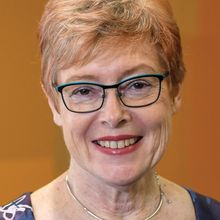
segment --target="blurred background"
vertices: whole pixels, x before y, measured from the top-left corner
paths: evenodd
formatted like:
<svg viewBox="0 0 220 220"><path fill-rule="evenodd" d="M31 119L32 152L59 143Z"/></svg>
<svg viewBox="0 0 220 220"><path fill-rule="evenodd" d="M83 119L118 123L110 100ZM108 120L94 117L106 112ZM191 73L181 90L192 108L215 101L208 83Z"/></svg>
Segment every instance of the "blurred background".
<svg viewBox="0 0 220 220"><path fill-rule="evenodd" d="M60 129L53 124L52 116L40 86L40 62L37 35L38 23L44 7L46 0L8 0L0 2L1 11L0 16L0 59L1 69L0 100L1 104L0 115L0 137L1 141L0 150L0 204L7 202L28 191L33 191L44 185L63 172L67 168L69 159L66 152ZM159 174L180 184L220 200L220 165L220 145L219 141L220 133L220 70L220 54L220 17L219 13L220 1L216 0L209 1L205 0L172 0L171 3L174 9L174 13L181 30L184 52L184 57L187 69L187 75L184 83L182 108L174 118L173 132L171 141L166 155L158 167Z"/></svg>

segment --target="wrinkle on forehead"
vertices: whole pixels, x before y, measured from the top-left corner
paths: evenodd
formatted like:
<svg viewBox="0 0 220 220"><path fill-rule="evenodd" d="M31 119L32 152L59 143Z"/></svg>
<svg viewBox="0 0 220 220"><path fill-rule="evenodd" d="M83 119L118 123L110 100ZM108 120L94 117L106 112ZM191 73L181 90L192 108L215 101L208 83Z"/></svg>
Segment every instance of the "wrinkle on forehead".
<svg viewBox="0 0 220 220"><path fill-rule="evenodd" d="M159 54L155 45L151 43L146 39L142 39L135 37L134 38L130 37L108 37L97 44L93 54L89 54L91 55L85 59L84 58L79 56L77 61L76 59L71 65L70 65L62 69L67 69L73 66L77 69L82 67L94 61L99 62L97 61L102 61L108 58L108 62L113 62L115 58L120 56L120 54L124 54L126 53L135 56L135 55L140 56L140 53L141 54L145 56L151 55L149 56L155 55L155 59L158 59L159 55ZM83 55L83 50L87 50L82 48L81 52Z"/></svg>
<svg viewBox="0 0 220 220"><path fill-rule="evenodd" d="M144 46L141 43L135 44L131 42L122 42L118 47L117 45L109 46L108 42L105 43L100 50L99 54L92 59L87 63L83 65L73 65L69 68L63 70L58 73L58 81L60 81L60 78L65 79L70 78L66 75L76 75L74 76L97 74L109 72L109 73L116 72L120 75L124 75L120 72L128 72L136 66L144 65L150 68L142 68L152 73L157 70L161 69L161 63L156 49L153 45L148 44Z"/></svg>

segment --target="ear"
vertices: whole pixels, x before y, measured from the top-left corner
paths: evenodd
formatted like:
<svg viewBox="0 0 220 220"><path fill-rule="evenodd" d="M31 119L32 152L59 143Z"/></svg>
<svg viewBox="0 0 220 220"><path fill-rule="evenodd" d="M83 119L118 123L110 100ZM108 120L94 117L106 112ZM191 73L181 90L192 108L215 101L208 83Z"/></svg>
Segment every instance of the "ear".
<svg viewBox="0 0 220 220"><path fill-rule="evenodd" d="M62 119L60 114L58 110L58 103L55 103L55 100L54 101L52 97L53 95L52 93L50 96L42 84L41 85L42 89L48 101L49 106L52 112L53 116L54 123L59 126L62 126ZM55 99L55 97L53 98Z"/></svg>
<svg viewBox="0 0 220 220"><path fill-rule="evenodd" d="M182 84L178 84L175 88L173 88L172 96L173 100L172 105L172 113L174 114L180 109L182 102Z"/></svg>

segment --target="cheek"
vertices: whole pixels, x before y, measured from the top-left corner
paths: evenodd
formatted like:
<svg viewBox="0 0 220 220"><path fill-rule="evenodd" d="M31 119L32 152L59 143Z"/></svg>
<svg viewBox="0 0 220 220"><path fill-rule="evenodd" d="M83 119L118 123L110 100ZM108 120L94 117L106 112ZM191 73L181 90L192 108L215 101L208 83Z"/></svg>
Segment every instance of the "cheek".
<svg viewBox="0 0 220 220"><path fill-rule="evenodd" d="M69 112L71 113L63 114L62 113L62 118L63 124L62 129L65 142L66 145L71 154L72 155L76 155L80 154L81 151L86 151L89 149L84 147L87 142L86 141L88 135L88 131L90 128L90 126L92 118L91 116L89 117L85 115L81 115Z"/></svg>
<svg viewBox="0 0 220 220"><path fill-rule="evenodd" d="M150 129L149 136L149 145L151 146L149 150L152 155L152 166L155 166L164 154L169 138L171 130L172 118L172 112L169 104L162 103L163 104L159 106L157 110L155 110L150 121L151 122L149 125ZM158 103L158 104L162 104L160 103Z"/></svg>
<svg viewBox="0 0 220 220"><path fill-rule="evenodd" d="M144 131L146 132L145 134L148 139L149 143L150 144L153 151L155 151L159 148L164 149L168 141L171 128L171 113L165 114L165 112L155 112L154 110L154 113L150 119L146 123L146 127L145 125L146 130Z"/></svg>
<svg viewBox="0 0 220 220"><path fill-rule="evenodd" d="M172 116L168 115L162 119L161 120L157 127L156 127L154 132L153 133L152 137L154 145L154 147L155 151L159 150L159 151L163 152L165 149L169 139L171 128L171 117Z"/></svg>
<svg viewBox="0 0 220 220"><path fill-rule="evenodd" d="M172 119L172 114L171 105L169 99L165 99L161 98L160 100L153 105L150 106L142 109L140 107L139 111L138 108L134 117L134 121L135 121L142 126L141 127L144 129L145 134L150 134L148 133L155 132L160 130L164 130L164 128L162 127L170 127L171 117Z"/></svg>
<svg viewBox="0 0 220 220"><path fill-rule="evenodd" d="M152 156L153 154L152 161L152 167L154 167L160 160L164 154L165 151L167 146L170 134L171 126L171 119L172 118L168 117L163 120L158 128L154 134L153 137L152 146L153 144L153 151Z"/></svg>
<svg viewBox="0 0 220 220"><path fill-rule="evenodd" d="M143 142L144 140L143 151L144 151L143 155L148 155L148 157L152 166L153 166L159 161L163 154L166 148L168 141L171 129L172 114L171 107L169 99L160 99L157 103L144 109L139 109L139 111L136 115L135 121L138 123L141 128L144 137Z"/></svg>

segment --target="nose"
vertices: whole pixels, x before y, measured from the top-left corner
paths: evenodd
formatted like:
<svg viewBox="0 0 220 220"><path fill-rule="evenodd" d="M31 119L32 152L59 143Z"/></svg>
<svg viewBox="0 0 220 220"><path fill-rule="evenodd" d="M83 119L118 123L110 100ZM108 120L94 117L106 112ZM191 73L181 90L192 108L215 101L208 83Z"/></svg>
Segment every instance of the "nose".
<svg viewBox="0 0 220 220"><path fill-rule="evenodd" d="M111 128L118 128L127 123L131 120L132 117L130 112L128 108L122 104L119 98L114 89L112 90L108 90L108 91L105 98L103 106L100 113L100 121L102 124Z"/></svg>

